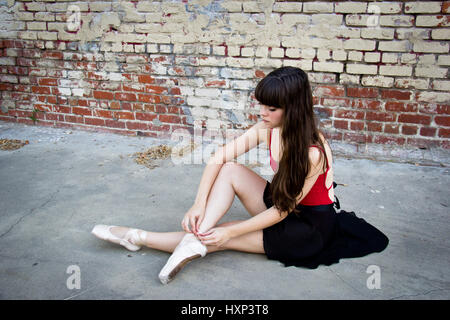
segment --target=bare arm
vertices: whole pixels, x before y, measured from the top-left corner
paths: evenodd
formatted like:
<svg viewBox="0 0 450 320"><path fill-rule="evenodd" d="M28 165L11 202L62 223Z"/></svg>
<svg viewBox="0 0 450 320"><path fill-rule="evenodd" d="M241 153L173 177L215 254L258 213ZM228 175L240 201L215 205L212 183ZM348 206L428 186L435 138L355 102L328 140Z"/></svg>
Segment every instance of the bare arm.
<svg viewBox="0 0 450 320"><path fill-rule="evenodd" d="M205 245L215 245L220 246L232 238L251 232L264 229L273 225L281 221L287 217L288 212L281 212L273 206L272 207L242 222L225 227L219 227L213 228L199 236ZM297 204L308 194L321 172L321 166L322 162L319 153L311 149L310 154L311 168L302 190L302 191L297 198Z"/></svg>
<svg viewBox="0 0 450 320"><path fill-rule="evenodd" d="M246 233L264 229L273 225L283 220L289 214L286 212L281 212L273 206L270 208L240 223L229 226L228 225L230 238L232 238ZM310 155L311 167L310 172L305 181L305 183L301 193L297 198L297 203L300 203L303 198L308 194L321 172L323 157L321 161L320 152L315 148L311 148Z"/></svg>
<svg viewBox="0 0 450 320"><path fill-rule="evenodd" d="M280 216L280 211L273 206L270 208L256 215L251 218L244 221L227 227L229 230L230 239L250 232L264 229L273 225L281 221L287 217L288 213L283 211Z"/></svg>
<svg viewBox="0 0 450 320"><path fill-rule="evenodd" d="M225 145L219 148L210 158L203 172L198 189L194 204L190 210L186 214L182 222L183 229L187 232L192 232L189 228L190 223L196 234L203 219L206 203L211 189L223 164L233 160L256 146L264 140L262 137L264 125L262 122L254 125L242 135Z"/></svg>

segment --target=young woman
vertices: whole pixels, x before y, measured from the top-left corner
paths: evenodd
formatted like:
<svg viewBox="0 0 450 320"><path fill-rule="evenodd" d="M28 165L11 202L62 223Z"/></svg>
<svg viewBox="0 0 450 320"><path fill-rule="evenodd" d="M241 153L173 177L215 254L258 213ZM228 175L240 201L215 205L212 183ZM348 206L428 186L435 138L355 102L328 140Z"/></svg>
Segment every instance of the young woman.
<svg viewBox="0 0 450 320"><path fill-rule="evenodd" d="M384 250L388 243L387 237L377 229L352 213L341 210L338 214L334 208L334 199L332 155L329 145L317 128L313 107L313 98L307 74L299 68L283 67L273 71L260 81L255 90L255 97L261 103L260 115L262 119L241 136L220 148L214 153L205 167L194 203L184 216L180 225L184 231L159 233L124 227L97 225L91 232L99 238L123 245L130 250L138 250L144 246L173 253L158 276L162 283L168 283L187 262L210 253L222 250L233 250L264 254L270 259L281 261L287 266L314 268L321 264L329 265L338 262L340 258L357 257ZM270 164L275 174L270 183L246 167L232 161L261 143L267 143L270 151ZM235 221L216 225L232 205L235 194L252 217L243 221Z"/></svg>

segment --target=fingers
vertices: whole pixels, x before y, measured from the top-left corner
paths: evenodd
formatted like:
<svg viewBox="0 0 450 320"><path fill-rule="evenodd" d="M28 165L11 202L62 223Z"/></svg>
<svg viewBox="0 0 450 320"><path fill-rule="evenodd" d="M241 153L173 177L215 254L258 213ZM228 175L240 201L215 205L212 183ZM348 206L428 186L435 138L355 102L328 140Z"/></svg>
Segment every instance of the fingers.
<svg viewBox="0 0 450 320"><path fill-rule="evenodd" d="M195 225L195 233L198 233L199 231L200 226L203 220L203 217L205 216L200 216L197 220L196 224Z"/></svg>
<svg viewBox="0 0 450 320"><path fill-rule="evenodd" d="M211 230L205 233L199 234L199 240L205 245L217 245L219 242L215 233L214 230L211 229Z"/></svg>
<svg viewBox="0 0 450 320"><path fill-rule="evenodd" d="M192 232L196 234L197 233L196 229L195 225L196 227L196 223L197 217L194 216L189 218L191 219L189 220L191 229L192 229Z"/></svg>
<svg viewBox="0 0 450 320"><path fill-rule="evenodd" d="M186 218L183 219L181 224L184 231L188 233L192 233L189 227L188 219Z"/></svg>

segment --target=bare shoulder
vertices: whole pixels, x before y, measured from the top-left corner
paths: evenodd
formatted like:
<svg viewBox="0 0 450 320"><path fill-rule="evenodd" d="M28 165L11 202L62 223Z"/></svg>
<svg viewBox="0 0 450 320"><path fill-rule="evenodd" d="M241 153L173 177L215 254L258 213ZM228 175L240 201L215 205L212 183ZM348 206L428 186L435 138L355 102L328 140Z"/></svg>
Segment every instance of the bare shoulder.
<svg viewBox="0 0 450 320"><path fill-rule="evenodd" d="M312 166L315 167L319 165L322 161L323 156L319 148L314 147L310 147L308 152L309 158L309 160Z"/></svg>
<svg viewBox="0 0 450 320"><path fill-rule="evenodd" d="M254 132L251 134L255 134L258 138L258 141L259 143L264 142L268 143L270 132L270 130L263 121L260 121L253 125L248 131L249 132Z"/></svg>

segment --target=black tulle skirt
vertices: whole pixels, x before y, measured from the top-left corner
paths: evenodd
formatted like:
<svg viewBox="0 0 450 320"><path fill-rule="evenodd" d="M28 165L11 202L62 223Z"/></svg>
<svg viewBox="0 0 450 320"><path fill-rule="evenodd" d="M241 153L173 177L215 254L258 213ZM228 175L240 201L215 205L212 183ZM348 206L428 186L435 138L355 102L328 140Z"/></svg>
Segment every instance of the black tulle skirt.
<svg viewBox="0 0 450 320"><path fill-rule="evenodd" d="M357 217L355 213L342 210L336 212L334 204L329 205L309 206L299 205L300 214L291 213L282 221L270 227L263 229L263 241L265 253L269 259L281 261L285 266L294 266L314 269L321 265L329 265L339 262L339 259L361 257L376 252L381 252L387 247L389 240L382 232L361 218ZM268 209L273 206L268 181L264 193L264 201Z"/></svg>

